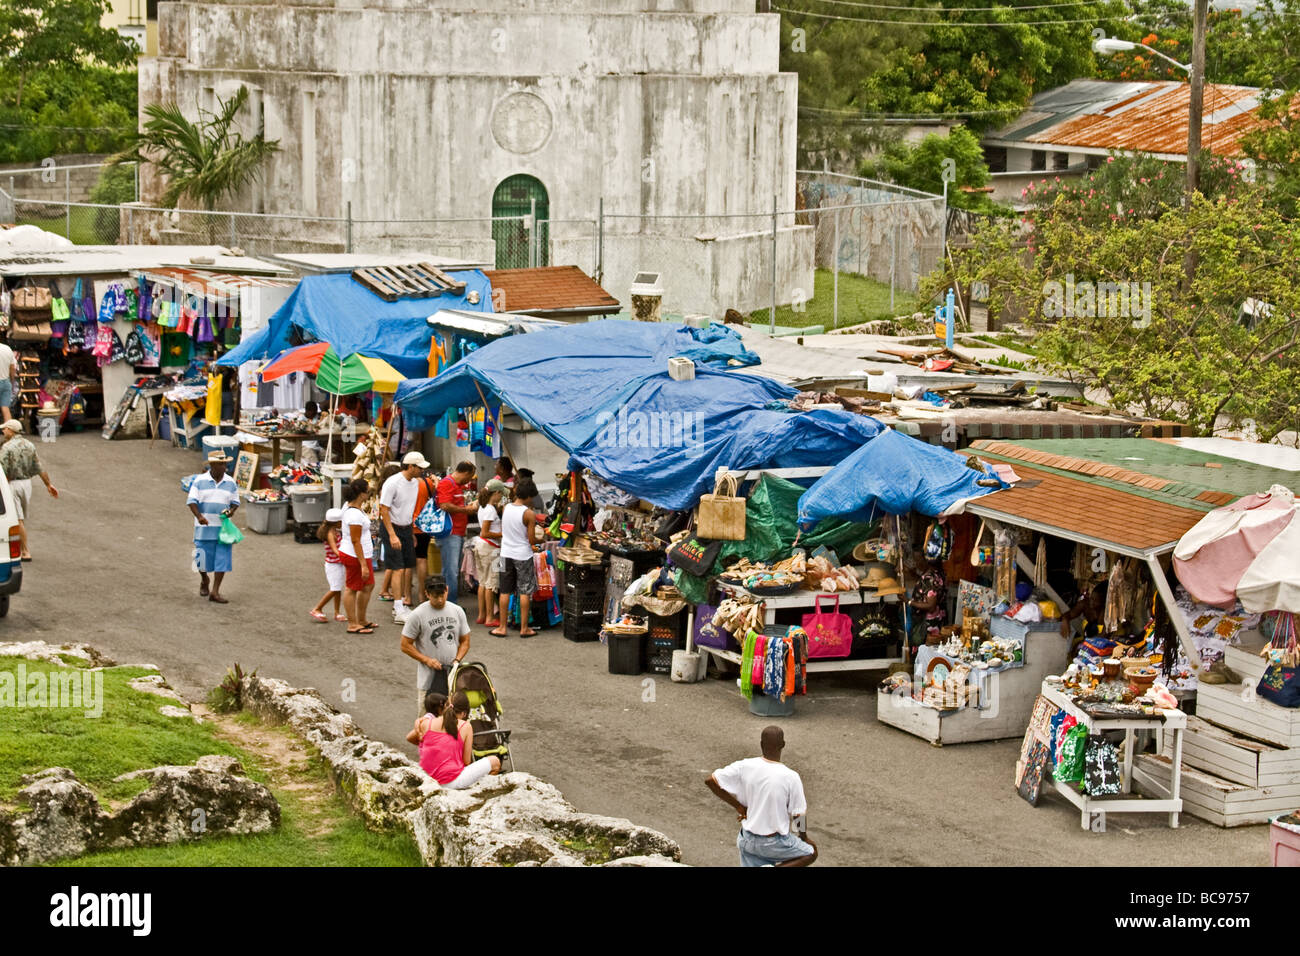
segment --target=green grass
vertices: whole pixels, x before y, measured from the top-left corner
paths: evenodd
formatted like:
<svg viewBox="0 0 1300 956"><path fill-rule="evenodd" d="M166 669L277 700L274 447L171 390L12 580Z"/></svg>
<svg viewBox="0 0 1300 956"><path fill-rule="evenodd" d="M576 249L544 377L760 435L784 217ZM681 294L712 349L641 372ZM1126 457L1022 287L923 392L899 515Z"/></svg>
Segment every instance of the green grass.
<svg viewBox="0 0 1300 956"><path fill-rule="evenodd" d="M115 785L112 778L132 770L167 764L189 764L203 754L239 754L233 746L216 738L210 725L164 716L157 708L173 701L130 689L128 681L157 672L137 667L117 667L103 669L103 714L92 718L79 709L0 707L0 800L12 801L22 785L20 775L55 766L68 767L104 800L127 799L144 789L140 780ZM28 674L75 670L44 662L0 657L0 670L13 672L21 662Z"/></svg>
<svg viewBox="0 0 1300 956"><path fill-rule="evenodd" d="M89 210L83 207L74 207L72 211L70 236L67 219L64 215L48 218L19 216L21 224L36 226L48 232L69 238L76 245L96 245L113 244L113 239L107 242L97 234L92 221L92 214L98 210Z"/></svg>
<svg viewBox="0 0 1300 956"><path fill-rule="evenodd" d="M114 777L129 771L167 764L190 764L203 754L229 754L239 758L249 778L268 786L282 808L281 828L273 833L239 837L216 837L197 843L103 852L55 864L74 866L420 866L422 861L407 833L369 833L330 786L321 757L304 744L295 761L287 765L226 740L211 720L201 724L161 715L157 709L170 701L126 686L129 679L157 672L135 666L103 669L103 713L90 718L80 709L0 707L0 801L14 806L22 775L55 766L69 767L105 803L125 802L148 786L146 780L112 783ZM285 742L297 740L287 728L267 727L251 714L241 713L223 721L224 729L242 742L261 735L281 735ZM21 662L28 675L81 669L3 656L0 671L15 672Z"/></svg>
<svg viewBox="0 0 1300 956"><path fill-rule="evenodd" d="M920 299L914 294L900 289L895 289L894 304L891 309L889 285L862 276L840 273L838 288L839 295L838 328L880 319L890 319L900 315L908 315L921 309ZM813 298L805 303L802 311L796 312L789 306L777 307L776 324L780 326L800 327L821 325L828 331L836 327L834 311L834 276L830 270L817 270L815 274ZM765 308L751 312L749 321L766 324L769 319L769 310Z"/></svg>

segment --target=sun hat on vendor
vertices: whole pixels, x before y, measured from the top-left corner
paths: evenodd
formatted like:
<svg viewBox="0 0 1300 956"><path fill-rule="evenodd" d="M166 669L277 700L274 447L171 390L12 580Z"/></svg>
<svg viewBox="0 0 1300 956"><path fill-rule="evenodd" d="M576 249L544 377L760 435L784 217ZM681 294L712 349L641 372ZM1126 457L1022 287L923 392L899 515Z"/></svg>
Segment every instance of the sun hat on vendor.
<svg viewBox="0 0 1300 956"><path fill-rule="evenodd" d="M206 459L208 463L230 463L233 459L220 450L214 450L208 454Z"/></svg>

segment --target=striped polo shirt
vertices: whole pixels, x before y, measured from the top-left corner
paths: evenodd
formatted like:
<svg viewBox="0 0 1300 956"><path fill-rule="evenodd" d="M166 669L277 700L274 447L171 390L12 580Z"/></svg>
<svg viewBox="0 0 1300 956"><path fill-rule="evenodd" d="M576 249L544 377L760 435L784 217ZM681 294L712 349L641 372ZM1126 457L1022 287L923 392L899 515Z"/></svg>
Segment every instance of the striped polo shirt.
<svg viewBox="0 0 1300 956"><path fill-rule="evenodd" d="M186 504L197 504L200 512L210 522L206 525L201 525L195 519L194 541L217 540L220 529L220 517L222 512L239 503L239 488L229 474L224 475L220 482L215 481L209 471L196 477L191 485Z"/></svg>

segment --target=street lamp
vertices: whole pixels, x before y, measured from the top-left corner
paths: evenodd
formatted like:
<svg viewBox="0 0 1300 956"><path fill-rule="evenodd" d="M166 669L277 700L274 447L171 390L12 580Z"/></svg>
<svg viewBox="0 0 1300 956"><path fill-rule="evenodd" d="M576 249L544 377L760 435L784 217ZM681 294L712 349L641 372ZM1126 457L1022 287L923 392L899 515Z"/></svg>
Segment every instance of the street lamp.
<svg viewBox="0 0 1300 956"><path fill-rule="evenodd" d="M1122 52L1129 52L1139 48L1144 49L1158 57L1191 74L1192 70L1191 64L1184 64L1143 43L1128 41L1112 38L1102 38L1094 41L1092 47L1094 52L1100 55L1106 56Z"/></svg>
<svg viewBox="0 0 1300 956"><path fill-rule="evenodd" d="M1190 86L1189 101L1187 164L1185 193L1187 202L1190 206L1193 194L1199 190L1199 181L1202 120L1204 102L1205 46L1208 0L1194 0L1194 10L1192 63L1184 64L1145 44L1111 38L1101 38L1094 40L1092 47L1095 53L1103 56L1133 50L1140 47L1188 73Z"/></svg>

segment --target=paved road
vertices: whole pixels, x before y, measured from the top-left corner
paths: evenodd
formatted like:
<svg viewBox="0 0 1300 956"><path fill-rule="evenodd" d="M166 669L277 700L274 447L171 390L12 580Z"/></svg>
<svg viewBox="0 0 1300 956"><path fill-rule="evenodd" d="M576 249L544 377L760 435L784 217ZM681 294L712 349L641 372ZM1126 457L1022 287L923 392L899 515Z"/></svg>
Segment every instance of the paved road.
<svg viewBox="0 0 1300 956"><path fill-rule="evenodd" d="M352 713L369 734L401 748L411 725L415 664L399 653L399 629L387 622L371 637L348 637L341 625L313 623L306 614L324 589L320 546L294 543L292 535L250 536L237 549L224 607L199 598L190 563L191 522L177 481L199 467L199 455L141 441L103 442L96 433L68 434L38 449L63 497L53 502L39 487L34 494L31 546L35 559L0 631L7 639L84 640L122 661L154 662L181 692L200 699L232 663L321 691L329 702ZM1268 840L1264 827L1222 830L1189 817L1179 831L1167 830L1161 817L1112 816L1106 835L1082 832L1074 809L1053 795L1033 809L1014 794L1011 784L1018 740L936 748L876 721L872 677L860 676L815 675L795 717L785 722L788 762L802 773L811 807L809 823L827 864L1043 864L1265 865ZM607 674L604 646L568 642L555 630L528 641L495 639L476 626L470 656L487 664L505 704L519 766L556 785L581 810L631 818L675 837L692 864L735 865L734 816L702 786L705 775L731 760L756 754L763 719L751 716L734 683L711 680L697 686ZM341 700L347 680L355 681L356 702Z"/></svg>

